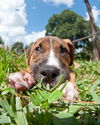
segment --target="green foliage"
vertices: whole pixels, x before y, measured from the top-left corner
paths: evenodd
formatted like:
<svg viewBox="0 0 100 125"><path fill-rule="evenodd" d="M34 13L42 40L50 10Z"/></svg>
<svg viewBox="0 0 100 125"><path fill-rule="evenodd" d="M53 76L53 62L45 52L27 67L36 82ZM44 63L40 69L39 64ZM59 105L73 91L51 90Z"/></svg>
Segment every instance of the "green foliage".
<svg viewBox="0 0 100 125"><path fill-rule="evenodd" d="M59 36L57 37L65 39L68 38L72 40L79 39L79 38L87 36L91 34L91 29L90 22L85 20L83 17L68 9L63 11L59 14L56 14L54 15L50 18L46 27L46 35ZM89 60L91 58L92 52L92 42L87 39L86 40L82 40L78 42L76 42L74 43L75 47L75 49L77 49L81 48L82 50L80 54L76 55L76 57Z"/></svg>
<svg viewBox="0 0 100 125"><path fill-rule="evenodd" d="M18 42L14 43L11 49L12 51L18 53L16 54L20 54L24 53L24 46L22 42Z"/></svg>
<svg viewBox="0 0 100 125"><path fill-rule="evenodd" d="M90 30L90 26L89 22L84 20L83 17L82 17L70 10L65 10L60 13L62 14L56 14L52 16L49 20L49 22L46 27L46 35L50 35L57 36L61 38L70 38L72 41L75 37L77 38L81 38L79 37L86 36L88 34L89 36Z"/></svg>
<svg viewBox="0 0 100 125"><path fill-rule="evenodd" d="M99 125L100 123L100 103L98 104L92 105L94 104L87 104L75 103L69 106L67 101L64 101L60 98L63 96L62 91L63 90L57 90L58 86L62 83L63 79L63 77L61 77L61 79L57 85L56 87L51 90L50 90L48 85L44 89L42 86L42 80L39 81L39 83L28 91L21 93L15 93L15 91L7 86L7 80L6 80L10 72L14 72L18 71L18 67L14 64L18 65L24 69L25 67L25 63L24 65L25 60L24 55L19 56L19 59L18 59L7 52L3 51L5 50L0 49L0 124L3 125L7 124L12 125ZM72 69L75 71L76 75L76 83L79 89L79 95L78 100L83 101L98 101L100 102L100 79L99 81L100 73L100 62L92 62L84 61L86 62L80 61L78 61L80 65L80 69ZM67 84L67 80L66 83L64 84Z"/></svg>

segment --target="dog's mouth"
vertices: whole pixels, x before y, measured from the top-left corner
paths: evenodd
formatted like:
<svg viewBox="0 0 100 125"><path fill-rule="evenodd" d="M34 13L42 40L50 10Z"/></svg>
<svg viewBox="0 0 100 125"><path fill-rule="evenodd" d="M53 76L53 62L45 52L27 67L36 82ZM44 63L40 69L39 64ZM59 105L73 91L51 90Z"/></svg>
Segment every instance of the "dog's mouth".
<svg viewBox="0 0 100 125"><path fill-rule="evenodd" d="M42 82L40 82L46 86L48 83L51 89L53 87L56 85L57 85L61 78L62 75L64 77L64 81L68 80L69 78L69 70L67 70L63 67L62 66L59 70L52 66L53 67L49 66L39 66L36 64L34 65L32 65L31 70L32 70L32 74L35 81L37 83L43 78ZM41 70L42 67L42 72ZM49 71L48 69L49 67Z"/></svg>
<svg viewBox="0 0 100 125"><path fill-rule="evenodd" d="M63 76L65 75L60 75L57 77L55 78L57 79L52 80L48 79L43 76L42 77L41 75L37 77L36 75L35 78L36 83L40 83L38 82L42 80L41 84L46 87L49 83L49 87L52 88L56 86L54 85L56 85L61 81L59 80L63 79L61 84L65 82L67 79L68 78Z"/></svg>
<svg viewBox="0 0 100 125"><path fill-rule="evenodd" d="M58 84L58 83L60 79L59 77L54 80L47 80L45 77L43 80L43 84L46 86L48 83L51 89L52 88L57 84Z"/></svg>
<svg viewBox="0 0 100 125"><path fill-rule="evenodd" d="M60 78L60 77L57 78L53 80L48 79L44 76L38 75L36 76L35 74L34 78L36 83L39 83L40 80L42 85L47 86L48 83L50 87L51 88L52 88L59 82Z"/></svg>

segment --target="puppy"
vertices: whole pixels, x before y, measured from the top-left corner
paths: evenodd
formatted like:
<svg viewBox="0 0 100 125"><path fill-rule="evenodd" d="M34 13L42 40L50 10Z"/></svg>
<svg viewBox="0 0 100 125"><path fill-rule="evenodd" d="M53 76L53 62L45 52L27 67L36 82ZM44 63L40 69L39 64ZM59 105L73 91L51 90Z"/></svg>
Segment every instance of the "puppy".
<svg viewBox="0 0 100 125"><path fill-rule="evenodd" d="M61 39L57 37L50 36L46 36L46 37L38 39L37 41L32 44L31 45L28 49L28 64L27 73L26 71L22 71L15 73L11 73L9 76L8 80L9 86L15 88L16 91L22 91L31 88L34 84L38 82L38 81L43 75L44 79L43 82L46 86L47 83L49 83L51 88L55 86L58 82L60 80L60 76L63 75L64 77L64 82L67 80L68 80L68 82L64 89L63 88L64 97L71 100L75 100L77 98L78 94L77 85L76 87L75 80L75 75L70 66L73 64L74 56L74 49L73 45L70 40L66 39ZM58 88L60 89L63 85L65 83L62 83L62 85Z"/></svg>

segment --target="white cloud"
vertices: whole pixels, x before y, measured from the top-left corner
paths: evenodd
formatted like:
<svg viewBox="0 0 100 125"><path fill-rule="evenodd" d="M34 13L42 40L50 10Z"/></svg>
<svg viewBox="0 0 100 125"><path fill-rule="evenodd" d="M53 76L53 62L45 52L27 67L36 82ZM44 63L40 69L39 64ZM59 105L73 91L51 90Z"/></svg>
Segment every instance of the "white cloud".
<svg viewBox="0 0 100 125"><path fill-rule="evenodd" d="M54 4L55 5L65 4L66 6L70 7L74 4L74 0L42 0L45 2L50 2Z"/></svg>
<svg viewBox="0 0 100 125"><path fill-rule="evenodd" d="M37 32L32 32L32 34L29 34L24 37L24 40L25 44L30 44L30 43L35 41L36 40L38 39L36 38L40 38L45 36L46 31L44 29L43 31Z"/></svg>
<svg viewBox="0 0 100 125"><path fill-rule="evenodd" d="M33 41L40 37L44 36L45 35L45 31L38 32L34 32L31 34L27 34L27 32L25 28L25 27L28 23L26 11L26 7L25 0L0 0L0 35L5 42L5 44L12 44L17 41L21 41L25 43L23 44L28 44Z"/></svg>
<svg viewBox="0 0 100 125"><path fill-rule="evenodd" d="M95 6L93 6L92 9L93 14L95 21L98 26L100 26L100 9L96 9L98 8ZM87 12L86 15L86 20L89 20L89 16Z"/></svg>

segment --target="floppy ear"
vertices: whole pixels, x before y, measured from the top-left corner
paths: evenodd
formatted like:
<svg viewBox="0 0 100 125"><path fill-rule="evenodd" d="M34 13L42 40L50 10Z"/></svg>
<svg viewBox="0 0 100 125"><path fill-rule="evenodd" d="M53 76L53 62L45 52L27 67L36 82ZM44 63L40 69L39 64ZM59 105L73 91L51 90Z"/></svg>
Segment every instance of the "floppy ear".
<svg viewBox="0 0 100 125"><path fill-rule="evenodd" d="M74 57L74 47L72 43L69 39L65 39L63 40L67 43L70 50L70 60L71 58L70 65L74 64L73 63Z"/></svg>
<svg viewBox="0 0 100 125"><path fill-rule="evenodd" d="M29 64L31 56L32 56L33 52L34 49L38 41L42 40L44 38L40 38L38 39L37 40L37 41L31 43L27 50L27 52L28 64Z"/></svg>
<svg viewBox="0 0 100 125"><path fill-rule="evenodd" d="M31 50L32 46L34 43L32 42L29 46L26 51L27 55L28 59L31 53Z"/></svg>
<svg viewBox="0 0 100 125"><path fill-rule="evenodd" d="M26 54L27 52L27 62L29 66L30 57L31 57L34 46L35 42L32 42L27 49Z"/></svg>

